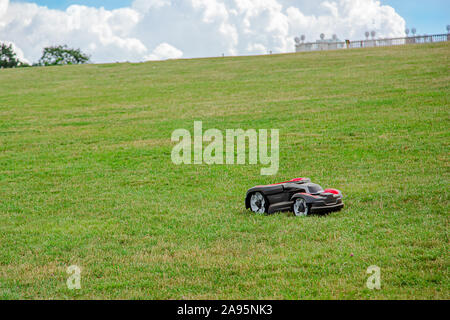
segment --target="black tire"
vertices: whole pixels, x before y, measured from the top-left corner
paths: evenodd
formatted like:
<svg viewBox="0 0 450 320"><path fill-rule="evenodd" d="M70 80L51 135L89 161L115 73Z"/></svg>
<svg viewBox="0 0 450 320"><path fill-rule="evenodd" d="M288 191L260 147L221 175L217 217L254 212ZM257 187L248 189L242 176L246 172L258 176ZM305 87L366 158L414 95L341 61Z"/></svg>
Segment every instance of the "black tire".
<svg viewBox="0 0 450 320"><path fill-rule="evenodd" d="M247 203L247 207L253 212L257 214L266 214L268 210L268 206L269 204L267 198L260 192L254 192L248 195Z"/></svg>
<svg viewBox="0 0 450 320"><path fill-rule="evenodd" d="M293 204L292 206L292 210L295 216L299 216L299 217L303 216L307 216L311 214L311 205L306 203L306 201L305 199L300 197L295 199Z"/></svg>

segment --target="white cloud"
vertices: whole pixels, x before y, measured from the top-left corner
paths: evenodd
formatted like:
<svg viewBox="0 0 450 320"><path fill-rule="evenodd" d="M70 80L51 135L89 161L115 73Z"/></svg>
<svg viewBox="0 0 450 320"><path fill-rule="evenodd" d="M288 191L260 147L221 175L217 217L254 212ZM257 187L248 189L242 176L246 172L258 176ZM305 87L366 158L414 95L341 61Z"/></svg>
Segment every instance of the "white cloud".
<svg viewBox="0 0 450 320"><path fill-rule="evenodd" d="M151 9L157 9L166 6L170 6L171 2L170 0L134 0L132 4L132 8L139 12L147 12Z"/></svg>
<svg viewBox="0 0 450 320"><path fill-rule="evenodd" d="M8 7L9 1L10 0L2 0L4 1L0 1L0 18L2 18L2 17L6 12Z"/></svg>
<svg viewBox="0 0 450 320"><path fill-rule="evenodd" d="M332 34L336 34L342 39L363 39L365 30L376 30L378 37L392 37L404 35L405 23L404 19L396 13L392 7L380 5L379 1L371 0L362 0L358 1L344 0L330 2L324 0L321 5L324 12L319 15L305 15L302 11L295 7L290 7L286 10L290 26L291 31L298 34L305 34L308 41L313 41L319 37L320 33L325 33L329 38Z"/></svg>
<svg viewBox="0 0 450 320"><path fill-rule="evenodd" d="M259 54L263 54L267 53L267 50L265 46L259 43L250 43L247 48L247 51L250 53Z"/></svg>
<svg viewBox="0 0 450 320"><path fill-rule="evenodd" d="M182 51L181 51L167 43L162 43L156 47L149 56L145 56L145 60L157 60L174 59L181 58L183 54Z"/></svg>
<svg viewBox="0 0 450 320"><path fill-rule="evenodd" d="M50 9L31 3L11 2L7 0L0 0L0 39L13 42L22 49L28 60L37 61L41 54L42 48L49 45L64 44L80 48L91 55L94 62L123 61L141 61L147 59L161 59L185 57L218 56L224 53L228 55L294 51L293 38L304 33L309 41L315 41L323 31L328 37L336 33L340 39L357 39L364 38L364 31L374 29L380 37L386 36L390 37L403 35L405 21L391 7L382 5L376 0L217 0L135 0L130 7L112 10L75 5L71 6L64 11Z"/></svg>
<svg viewBox="0 0 450 320"><path fill-rule="evenodd" d="M113 10L108 10L76 5L69 6L66 11L52 10L45 7L40 7L33 3L19 3L0 0L1 6L8 8L1 18L2 24L0 31L0 39L14 42L24 51L28 60L36 61L40 58L43 47L52 45L65 44L74 47L78 47L92 55L92 60L99 62L109 61L140 60L147 53L147 49L140 39L132 36L132 31L141 19L139 13L132 9L128 8Z"/></svg>

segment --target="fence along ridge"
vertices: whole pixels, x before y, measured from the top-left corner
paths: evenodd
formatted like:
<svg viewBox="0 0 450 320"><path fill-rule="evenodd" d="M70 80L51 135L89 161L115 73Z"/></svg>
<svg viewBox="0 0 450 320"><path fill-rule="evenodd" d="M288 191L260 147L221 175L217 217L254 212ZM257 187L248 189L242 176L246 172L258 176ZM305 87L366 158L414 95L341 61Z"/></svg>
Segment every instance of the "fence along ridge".
<svg viewBox="0 0 450 320"><path fill-rule="evenodd" d="M428 43L450 41L450 33L448 34L420 35L405 37L375 39L356 40L350 41L350 40L334 42L332 41L323 41L299 43L295 45L296 52L315 51L360 48L390 46L412 44Z"/></svg>

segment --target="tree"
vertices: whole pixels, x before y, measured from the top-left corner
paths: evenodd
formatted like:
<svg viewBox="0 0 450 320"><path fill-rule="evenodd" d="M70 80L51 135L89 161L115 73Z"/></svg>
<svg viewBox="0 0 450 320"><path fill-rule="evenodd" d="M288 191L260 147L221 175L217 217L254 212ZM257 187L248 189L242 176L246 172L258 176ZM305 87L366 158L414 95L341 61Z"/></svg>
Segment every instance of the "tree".
<svg viewBox="0 0 450 320"><path fill-rule="evenodd" d="M70 48L66 45L53 46L44 48L43 54L38 63L38 65L45 66L57 65L76 64L83 64L88 62L90 58L87 54L82 53L80 49L74 49Z"/></svg>
<svg viewBox="0 0 450 320"><path fill-rule="evenodd" d="M0 68L12 68L17 67L28 66L27 64L22 62L18 59L16 54L13 49L12 44L7 45L6 43L0 43Z"/></svg>

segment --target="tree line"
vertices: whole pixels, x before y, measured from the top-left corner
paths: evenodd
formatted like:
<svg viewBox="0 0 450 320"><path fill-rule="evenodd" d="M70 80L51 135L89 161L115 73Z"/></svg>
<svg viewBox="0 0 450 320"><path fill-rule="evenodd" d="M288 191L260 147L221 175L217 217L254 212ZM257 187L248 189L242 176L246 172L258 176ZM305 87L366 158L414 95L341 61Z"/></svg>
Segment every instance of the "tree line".
<svg viewBox="0 0 450 320"><path fill-rule="evenodd" d="M42 66L68 65L73 64L84 64L89 62L90 57L79 49L70 48L66 45L62 45L46 47L44 49L41 57L38 62L31 65L19 60L16 53L13 48L12 44L0 43L0 68L14 68L19 67Z"/></svg>

